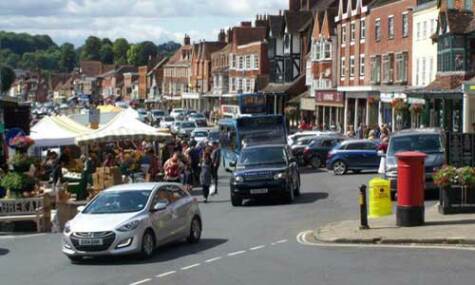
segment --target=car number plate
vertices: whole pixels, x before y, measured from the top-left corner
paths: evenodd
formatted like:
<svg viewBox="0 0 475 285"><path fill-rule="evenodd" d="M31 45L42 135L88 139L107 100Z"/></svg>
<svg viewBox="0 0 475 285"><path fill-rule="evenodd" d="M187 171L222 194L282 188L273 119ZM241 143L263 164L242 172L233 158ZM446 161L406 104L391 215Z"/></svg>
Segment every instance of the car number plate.
<svg viewBox="0 0 475 285"><path fill-rule="evenodd" d="M103 240L101 239L80 239L79 241L79 245L82 246L92 246L103 245Z"/></svg>
<svg viewBox="0 0 475 285"><path fill-rule="evenodd" d="M268 193L268 189L253 189L249 191L251 192L249 193L254 194L263 194Z"/></svg>

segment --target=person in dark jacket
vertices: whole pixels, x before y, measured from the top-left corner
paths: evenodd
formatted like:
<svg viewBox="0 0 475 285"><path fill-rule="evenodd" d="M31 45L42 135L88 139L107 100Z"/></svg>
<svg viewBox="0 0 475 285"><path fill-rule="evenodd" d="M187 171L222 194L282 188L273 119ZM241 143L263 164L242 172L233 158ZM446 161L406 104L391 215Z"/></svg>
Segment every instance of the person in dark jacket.
<svg viewBox="0 0 475 285"><path fill-rule="evenodd" d="M211 169L211 173L212 177L215 187L215 192L212 194L214 195L218 194L218 173L220 165L221 157L221 151L218 142L214 141L212 145L213 146L211 154L212 165Z"/></svg>
<svg viewBox="0 0 475 285"><path fill-rule="evenodd" d="M209 193L209 191L211 183L212 178L211 173L212 162L210 153L209 151L205 151L203 155L202 161L201 163L200 182L202 189L205 204L206 202L207 204Z"/></svg>

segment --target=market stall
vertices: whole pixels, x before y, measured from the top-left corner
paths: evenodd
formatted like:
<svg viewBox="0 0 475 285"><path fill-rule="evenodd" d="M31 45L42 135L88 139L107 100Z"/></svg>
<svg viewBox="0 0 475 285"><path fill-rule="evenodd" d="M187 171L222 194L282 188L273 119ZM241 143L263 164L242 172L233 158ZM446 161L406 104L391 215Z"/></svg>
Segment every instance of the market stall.
<svg viewBox="0 0 475 285"><path fill-rule="evenodd" d="M35 142L35 148L58 147L68 145L73 145L77 142L75 140L77 136L86 134L92 132L92 130L73 121L65 116L59 117L44 117L35 125L31 129L31 137Z"/></svg>

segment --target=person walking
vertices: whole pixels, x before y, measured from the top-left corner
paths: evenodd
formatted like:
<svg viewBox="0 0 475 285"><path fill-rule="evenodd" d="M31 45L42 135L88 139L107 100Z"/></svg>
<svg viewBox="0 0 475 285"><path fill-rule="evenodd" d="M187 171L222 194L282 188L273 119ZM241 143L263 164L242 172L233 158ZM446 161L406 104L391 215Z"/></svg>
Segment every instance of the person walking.
<svg viewBox="0 0 475 285"><path fill-rule="evenodd" d="M202 187L202 191L204 199L204 203L207 203L208 201L209 192L212 178L211 173L212 162L210 153L209 151L205 151L202 159L201 166L200 179L200 183Z"/></svg>
<svg viewBox="0 0 475 285"><path fill-rule="evenodd" d="M221 156L221 152L218 141L213 141L212 146L213 148L211 154L212 165L211 169L211 173L215 188L215 190L212 195L217 195L218 193L218 173L220 165Z"/></svg>

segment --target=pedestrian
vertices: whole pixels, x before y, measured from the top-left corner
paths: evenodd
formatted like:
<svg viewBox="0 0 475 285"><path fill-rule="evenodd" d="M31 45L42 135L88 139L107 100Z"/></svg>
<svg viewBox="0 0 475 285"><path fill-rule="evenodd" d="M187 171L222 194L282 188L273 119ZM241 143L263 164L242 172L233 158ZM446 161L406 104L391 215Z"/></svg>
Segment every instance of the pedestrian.
<svg viewBox="0 0 475 285"><path fill-rule="evenodd" d="M364 137L364 127L363 123L360 123L360 124L356 131L356 138L359 139L363 139Z"/></svg>
<svg viewBox="0 0 475 285"><path fill-rule="evenodd" d="M193 182L193 186L198 185L199 185L200 162L200 150L197 146L197 142L193 139L190 143L190 147L188 151L188 156L190 161L192 176Z"/></svg>
<svg viewBox="0 0 475 285"><path fill-rule="evenodd" d="M180 182L180 176L183 166L179 158L178 152L175 152L172 157L165 162L164 167L165 177L165 181L172 182Z"/></svg>
<svg viewBox="0 0 475 285"><path fill-rule="evenodd" d="M211 174L214 182L215 188L215 192L214 190L213 195L217 195L218 193L218 173L220 165L221 155L221 150L217 141L213 141L212 146L211 158L212 162Z"/></svg>
<svg viewBox="0 0 475 285"><path fill-rule="evenodd" d="M161 167L160 160L157 158L152 149L150 149L149 151L148 149L147 155L149 158L150 165L148 171L148 180L149 182L153 182L157 181L157 175L159 174Z"/></svg>
<svg viewBox="0 0 475 285"><path fill-rule="evenodd" d="M112 167L116 166L116 161L115 163L114 155L112 153L108 153L105 160L103 164L103 167Z"/></svg>
<svg viewBox="0 0 475 285"><path fill-rule="evenodd" d="M77 199L78 201L82 201L86 199L88 195L88 185L93 183L92 182L93 164L92 160L89 155L86 158L86 155L81 155L80 159L84 165L83 170L81 174L80 186L80 190L77 194Z"/></svg>
<svg viewBox="0 0 475 285"><path fill-rule="evenodd" d="M200 183L202 187L202 193L204 198L204 202L207 203L208 199L211 182L212 178L211 173L211 168L212 162L210 152L209 150L206 150L203 155L202 161L201 162Z"/></svg>

